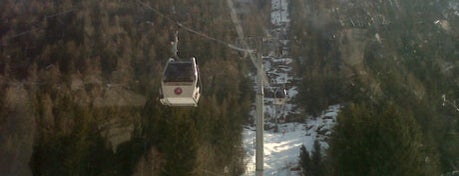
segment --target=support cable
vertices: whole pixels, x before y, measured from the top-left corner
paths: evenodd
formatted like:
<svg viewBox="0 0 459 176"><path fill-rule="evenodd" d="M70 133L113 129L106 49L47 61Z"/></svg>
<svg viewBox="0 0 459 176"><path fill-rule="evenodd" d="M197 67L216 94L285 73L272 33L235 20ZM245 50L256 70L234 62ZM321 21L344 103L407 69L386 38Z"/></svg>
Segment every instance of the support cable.
<svg viewBox="0 0 459 176"><path fill-rule="evenodd" d="M242 46L247 50L249 51L253 51L251 50L250 50L247 42L245 39L245 37L243 31L242 26L237 16L236 11L233 4L232 0L227 0L228 5L230 8L230 12L231 18L235 26L237 34L241 41ZM265 82L263 83L269 84L269 80L265 74L264 75L264 70L261 68L259 68L259 64L256 62L263 62L262 59L261 59L257 61L257 57L255 56L254 52L248 52L250 58L253 64L257 69L258 70L263 70L262 82L263 81Z"/></svg>
<svg viewBox="0 0 459 176"><path fill-rule="evenodd" d="M44 26L38 27L34 25L33 29L28 30L26 31L20 32L10 36L6 36L5 39L6 40L14 39L15 38L20 37L29 33L31 33L35 31L42 30L43 30ZM42 19L47 20L48 18L52 18L74 12L75 11L80 9L78 8L74 7L76 8L71 8L62 12L54 13L55 14L45 15L46 16Z"/></svg>
<svg viewBox="0 0 459 176"><path fill-rule="evenodd" d="M249 55L252 62L257 69L257 85L256 102L255 100L256 108L256 143L255 147L256 151L255 159L256 161L255 166L256 164L255 175L258 176L263 176L264 174L264 114L264 83L269 84L269 82L266 76L265 72L263 68L263 60L260 56L258 59L253 52L248 52ZM244 36L241 24L237 16L232 0L227 0L228 5L231 13L231 17L236 28L236 30L244 48L249 48Z"/></svg>
<svg viewBox="0 0 459 176"><path fill-rule="evenodd" d="M150 10L151 10L161 17L173 23L187 31L194 34L215 42L226 46L234 50L242 52L250 53L254 52L253 50L241 48L237 46L227 42L210 36L203 33L197 31L187 26L180 22L175 20L159 11L158 9L154 8L146 3L139 0L137 0L138 4L139 4Z"/></svg>

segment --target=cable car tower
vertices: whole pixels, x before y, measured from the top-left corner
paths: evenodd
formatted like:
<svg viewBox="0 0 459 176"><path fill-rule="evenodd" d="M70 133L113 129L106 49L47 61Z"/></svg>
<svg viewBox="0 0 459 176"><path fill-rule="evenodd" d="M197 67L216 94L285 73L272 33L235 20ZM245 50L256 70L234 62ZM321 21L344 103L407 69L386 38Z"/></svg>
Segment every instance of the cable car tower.
<svg viewBox="0 0 459 176"><path fill-rule="evenodd" d="M201 83L198 65L197 65L195 57L185 60L179 59L177 54L178 32L175 32L175 40L173 43L172 49L173 57L169 59L165 66L161 82L160 97L160 101L163 105L172 106L190 106L197 107L201 94Z"/></svg>
<svg viewBox="0 0 459 176"><path fill-rule="evenodd" d="M256 92L256 127L256 146L255 144L256 152L256 161L255 176L263 176L264 172L264 127L264 84L270 84L266 76L263 65L263 61L261 56L256 56L253 50L249 49L249 45L245 39L243 32L242 27L236 13L232 0L227 0L227 3L230 9L231 18L236 27L236 31L238 35L241 40L241 44L250 58L257 70L257 76L256 83L257 81Z"/></svg>

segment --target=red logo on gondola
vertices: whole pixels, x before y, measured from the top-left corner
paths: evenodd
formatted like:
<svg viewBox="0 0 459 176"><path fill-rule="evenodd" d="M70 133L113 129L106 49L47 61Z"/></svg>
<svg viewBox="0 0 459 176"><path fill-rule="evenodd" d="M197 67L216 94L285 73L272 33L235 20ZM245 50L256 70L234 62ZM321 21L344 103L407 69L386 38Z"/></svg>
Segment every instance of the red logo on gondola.
<svg viewBox="0 0 459 176"><path fill-rule="evenodd" d="M179 87L177 87L174 91L175 94L178 95L182 94L183 90Z"/></svg>

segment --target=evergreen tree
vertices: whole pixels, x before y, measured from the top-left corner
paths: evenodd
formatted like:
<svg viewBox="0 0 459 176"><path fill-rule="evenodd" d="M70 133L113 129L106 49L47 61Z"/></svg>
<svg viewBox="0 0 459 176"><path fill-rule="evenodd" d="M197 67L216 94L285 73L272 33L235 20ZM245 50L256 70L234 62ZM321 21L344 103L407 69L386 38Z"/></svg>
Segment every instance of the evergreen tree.
<svg viewBox="0 0 459 176"><path fill-rule="evenodd" d="M323 169L324 167L323 163L321 150L321 146L318 140L315 140L314 143L313 149L314 147L314 149L312 153L311 164L311 175L314 176L319 176L323 175L324 171Z"/></svg>
<svg viewBox="0 0 459 176"><path fill-rule="evenodd" d="M382 105L380 110L364 105L356 105L350 104L338 117L338 124L336 127L336 132L331 141L330 156L332 160L332 166L334 174L343 175L436 175L438 171L428 165L435 165L435 161L426 162L426 158L435 158L431 152L426 151L427 147L423 145L422 133L412 114L402 110L393 105Z"/></svg>
<svg viewBox="0 0 459 176"><path fill-rule="evenodd" d="M304 145L303 144L300 148L300 159L299 164L300 162L300 167L302 168L302 172L304 176L312 176L312 172L311 174L312 169L311 165L311 161L309 153Z"/></svg>

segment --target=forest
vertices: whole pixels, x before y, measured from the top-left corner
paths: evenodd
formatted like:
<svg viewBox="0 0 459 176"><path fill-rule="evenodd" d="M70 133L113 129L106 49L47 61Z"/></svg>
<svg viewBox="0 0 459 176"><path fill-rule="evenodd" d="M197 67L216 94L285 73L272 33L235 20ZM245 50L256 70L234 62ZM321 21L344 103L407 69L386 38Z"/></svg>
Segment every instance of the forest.
<svg viewBox="0 0 459 176"><path fill-rule="evenodd" d="M253 70L246 60L241 60L241 54L224 46L181 29L171 19L210 36L232 43L236 42L237 36L230 19L226 2L209 0L189 1L182 0L168 1L156 1L66 0L62 1L14 0L0 1L0 35L1 39L0 62L0 156L0 173L7 175L142 175L146 173L153 175L193 175L220 174L240 175L244 171L242 159L241 136L242 124L246 121L252 102L251 79L247 75ZM201 69L204 95L197 108L178 108L162 106L159 102L159 87L164 65L172 55L170 43L176 30L179 32L179 57L184 58L196 57ZM254 33L259 28L252 28L246 34Z"/></svg>
<svg viewBox="0 0 459 176"><path fill-rule="evenodd" d="M451 1L400 0L382 1L362 1L358 0L336 1L291 0L292 29L291 34L295 40L291 50L298 59L299 75L303 80L300 84L300 94L297 101L310 113L318 113L329 105L338 103L346 106L338 117L334 132L329 142L330 147L322 158L314 159L312 155L302 152L301 162L304 168L319 167L319 171L309 172L304 169L304 175L439 175L457 170L459 165L459 112L457 105L459 85L458 78L459 38L457 6Z"/></svg>
<svg viewBox="0 0 459 176"><path fill-rule="evenodd" d="M73 0L51 1L27 0L1 0L0 5L0 155L0 175L233 175L242 175L245 169L244 152L241 142L243 125L250 124L250 112L253 108L254 92L252 75L255 69L244 55L214 41L181 29L174 21L207 35L229 43L238 43L238 36L225 1L205 0L175 0L167 1ZM459 169L459 113L456 102L459 98L459 17L452 1L408 0L370 1L360 0L289 0L291 52L299 85L299 94L294 100L305 112L299 117L291 120L303 121L311 115L317 115L329 105L340 104L344 107L338 118L327 150L310 155L302 150L299 159L305 175L439 175ZM163 68L171 54L171 43L175 31L179 32L178 56L182 58L197 57L203 85L203 94L198 107L179 108L163 106L159 101L159 90ZM255 0L249 16L240 15L247 38L263 37L269 24L270 4L265 1Z"/></svg>

